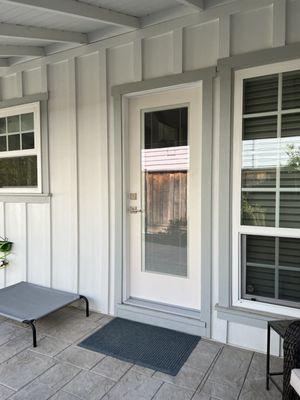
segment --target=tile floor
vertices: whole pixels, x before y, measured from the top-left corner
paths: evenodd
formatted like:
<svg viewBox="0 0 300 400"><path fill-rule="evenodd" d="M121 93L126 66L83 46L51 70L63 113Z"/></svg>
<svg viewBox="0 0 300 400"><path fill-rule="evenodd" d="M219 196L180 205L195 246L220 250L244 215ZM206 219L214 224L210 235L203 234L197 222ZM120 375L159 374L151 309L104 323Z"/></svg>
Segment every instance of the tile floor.
<svg viewBox="0 0 300 400"><path fill-rule="evenodd" d="M260 354L202 339L193 352L177 376L173 377L153 370L141 367L77 347L78 342L108 322L112 318L94 312L87 320L84 312L74 307L67 307L38 322L38 346L35 350L31 346L31 329L22 325L0 317L0 400L10 399L15 400L101 400L237 400L278 400L282 398L273 386L269 393L265 391L265 356ZM272 362L276 368L281 368L281 360L274 358Z"/></svg>

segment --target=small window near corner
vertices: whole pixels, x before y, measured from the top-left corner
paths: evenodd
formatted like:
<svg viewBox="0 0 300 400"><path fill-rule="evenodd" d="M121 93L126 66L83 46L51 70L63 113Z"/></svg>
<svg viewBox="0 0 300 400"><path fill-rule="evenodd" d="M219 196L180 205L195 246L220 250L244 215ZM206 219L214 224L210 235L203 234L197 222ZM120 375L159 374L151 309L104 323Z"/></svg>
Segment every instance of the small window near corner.
<svg viewBox="0 0 300 400"><path fill-rule="evenodd" d="M21 193L41 193L42 182L41 181L41 152L40 117L40 103L32 103L23 105L0 109L0 193L10 194Z"/></svg>

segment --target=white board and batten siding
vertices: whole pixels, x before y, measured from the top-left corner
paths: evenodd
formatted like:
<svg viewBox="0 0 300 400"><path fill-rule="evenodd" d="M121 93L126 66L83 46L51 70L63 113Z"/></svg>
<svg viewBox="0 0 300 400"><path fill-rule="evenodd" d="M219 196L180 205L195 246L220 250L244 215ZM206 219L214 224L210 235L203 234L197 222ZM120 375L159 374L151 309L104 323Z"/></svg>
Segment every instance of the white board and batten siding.
<svg viewBox="0 0 300 400"><path fill-rule="evenodd" d="M48 120L50 183L51 198L41 203L32 199L18 202L0 198L0 234L8 236L14 243L11 266L5 271L0 271L0 287L24 280L69 291L78 291L91 299L92 307L101 312L112 312L114 291L114 254L110 250L111 231L109 227L109 214L113 222L113 211L109 200L114 191L114 183L110 177L113 172L113 156L111 149L113 134L113 113L110 86L172 74L216 65L218 58L300 41L300 2L296 0L250 0L241 2L232 2L198 14L187 16L134 32L11 67L8 76L1 76L0 101L48 91ZM219 263L217 251L217 212L222 196L217 190L218 175L219 111L219 81L215 82L214 114L213 205L213 305L218 302L218 275ZM251 335L244 333L249 327L217 319L217 312L213 311L212 335L215 339L237 345L265 350L265 335L263 330L251 327ZM283 8L282 3L286 3L286 16Z"/></svg>

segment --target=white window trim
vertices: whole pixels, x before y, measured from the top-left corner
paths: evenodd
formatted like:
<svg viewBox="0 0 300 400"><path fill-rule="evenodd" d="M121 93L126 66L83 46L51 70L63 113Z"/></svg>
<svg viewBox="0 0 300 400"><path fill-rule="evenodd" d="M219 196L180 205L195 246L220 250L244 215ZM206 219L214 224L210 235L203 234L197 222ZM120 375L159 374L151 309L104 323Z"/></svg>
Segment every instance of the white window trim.
<svg viewBox="0 0 300 400"><path fill-rule="evenodd" d="M41 151L41 128L40 105L40 101L32 103L9 107L0 109L0 118L9 116L16 115L24 114L34 112L34 135L35 145L34 149L27 150L23 150L11 151L0 152L0 158L6 158L19 157L30 156L34 155L37 156L37 181L38 183L36 188L17 187L5 188L0 188L0 194L42 194L42 174Z"/></svg>
<svg viewBox="0 0 300 400"><path fill-rule="evenodd" d="M232 276L231 280L232 286L232 305L238 307L247 309L300 318L300 309L291 307L257 301L251 301L246 299L242 299L242 284L241 261L241 234L253 234L261 236L278 236L285 237L300 238L300 229L279 228L269 227L245 226L240 224L241 206L241 176L242 154L242 133L243 111L243 80L249 78L258 77L271 74L276 74L296 70L300 70L300 59L295 60L239 70L234 72L234 115L233 119L232 174Z"/></svg>

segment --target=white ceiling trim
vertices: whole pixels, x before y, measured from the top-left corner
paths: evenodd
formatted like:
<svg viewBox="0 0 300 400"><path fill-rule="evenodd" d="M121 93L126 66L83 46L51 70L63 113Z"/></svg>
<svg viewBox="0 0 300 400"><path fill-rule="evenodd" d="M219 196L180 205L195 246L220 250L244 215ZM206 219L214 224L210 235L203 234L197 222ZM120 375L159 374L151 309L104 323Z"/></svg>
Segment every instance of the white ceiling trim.
<svg viewBox="0 0 300 400"><path fill-rule="evenodd" d="M0 36L9 37L14 37L30 39L35 39L47 41L60 42L68 42L73 43L84 44L88 42L87 34L58 30L27 26L19 25L12 24L0 23Z"/></svg>
<svg viewBox="0 0 300 400"><path fill-rule="evenodd" d="M199 11L203 11L205 7L204 0L176 0L180 3L187 6L192 7Z"/></svg>
<svg viewBox="0 0 300 400"><path fill-rule="evenodd" d="M40 57L45 55L45 51L43 47L30 46L26 46L6 45L0 45L0 56L4 57L19 56L27 56Z"/></svg>
<svg viewBox="0 0 300 400"><path fill-rule="evenodd" d="M42 9L46 11L52 11L71 16L75 16L98 21L104 23L127 27L136 28L140 28L140 23L138 18L133 16L127 15L110 10L85 3L75 0L1 0L7 2Z"/></svg>

